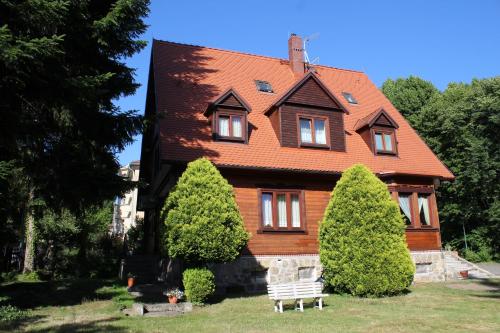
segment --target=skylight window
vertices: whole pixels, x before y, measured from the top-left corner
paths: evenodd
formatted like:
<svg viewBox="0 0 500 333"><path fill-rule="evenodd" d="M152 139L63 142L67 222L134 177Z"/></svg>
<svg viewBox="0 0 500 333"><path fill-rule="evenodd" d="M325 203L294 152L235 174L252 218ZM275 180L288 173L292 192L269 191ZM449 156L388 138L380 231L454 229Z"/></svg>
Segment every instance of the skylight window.
<svg viewBox="0 0 500 333"><path fill-rule="evenodd" d="M358 104L357 100L355 99L351 93L347 92L343 92L342 94L347 101L351 104Z"/></svg>
<svg viewBox="0 0 500 333"><path fill-rule="evenodd" d="M255 82L258 90L262 92L265 92L272 93L273 91L272 87L270 83L266 81L256 80Z"/></svg>

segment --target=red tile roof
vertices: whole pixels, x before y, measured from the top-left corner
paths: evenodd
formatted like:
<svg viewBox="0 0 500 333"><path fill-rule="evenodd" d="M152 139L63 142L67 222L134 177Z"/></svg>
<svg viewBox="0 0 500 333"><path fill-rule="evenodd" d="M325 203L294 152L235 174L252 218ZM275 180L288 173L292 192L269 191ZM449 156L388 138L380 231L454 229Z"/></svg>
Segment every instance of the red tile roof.
<svg viewBox="0 0 500 333"><path fill-rule="evenodd" d="M363 72L315 65L317 76L337 100L342 102L348 113L345 114L346 152L340 152L301 148L281 147L265 111L298 82L291 69L287 60L218 49L153 40L153 53L154 78L157 109L160 115L160 151L163 161L190 161L205 155L219 166L305 171L310 172L341 172L355 163L364 163L374 172L429 176L452 179L453 175L438 159L402 116ZM209 104L230 89L236 91L253 110L248 114L249 128L249 144L213 141L209 121L204 114ZM357 122L380 109L384 109L399 126L397 134L399 157L374 155L355 129ZM274 93L259 92L256 87L255 80L267 81L272 85ZM342 92L350 92L358 102L356 106L343 101Z"/></svg>

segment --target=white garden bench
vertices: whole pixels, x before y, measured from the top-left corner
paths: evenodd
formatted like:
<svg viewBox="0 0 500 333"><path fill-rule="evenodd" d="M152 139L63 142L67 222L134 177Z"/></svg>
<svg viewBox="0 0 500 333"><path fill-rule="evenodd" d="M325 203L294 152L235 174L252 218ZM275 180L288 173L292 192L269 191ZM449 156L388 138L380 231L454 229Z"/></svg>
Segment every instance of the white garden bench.
<svg viewBox="0 0 500 333"><path fill-rule="evenodd" d="M321 282L296 282L298 283L280 284L271 284L267 285L269 298L275 302L275 307L274 305L275 312L283 313L283 300L295 300L295 310L303 311L303 298L314 298L314 306L322 310L323 306L323 297L329 296L322 293L323 285Z"/></svg>

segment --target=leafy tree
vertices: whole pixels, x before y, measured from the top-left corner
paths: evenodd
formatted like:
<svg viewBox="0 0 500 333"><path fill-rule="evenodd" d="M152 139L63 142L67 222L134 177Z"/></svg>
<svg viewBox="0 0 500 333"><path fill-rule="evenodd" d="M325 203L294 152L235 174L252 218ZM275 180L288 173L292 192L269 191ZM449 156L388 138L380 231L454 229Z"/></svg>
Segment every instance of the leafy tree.
<svg viewBox="0 0 500 333"><path fill-rule="evenodd" d="M439 93L438 89L430 82L414 76L409 76L407 79L399 78L395 80L387 79L383 84L381 88L382 91L395 107L413 124L413 116L419 112L431 99Z"/></svg>
<svg viewBox="0 0 500 333"><path fill-rule="evenodd" d="M187 168L179 179L177 184L166 200L163 211L163 215L165 219L165 232L166 246L170 257L184 259L189 262L196 264L211 262L228 262L236 259L247 242L249 237L243 226L243 222L234 197L232 186L222 176L214 165L207 158L202 158L188 164Z"/></svg>
<svg viewBox="0 0 500 333"><path fill-rule="evenodd" d="M449 167L456 177L455 182L442 184L438 192L438 201L444 241L456 244L455 240L460 240L463 248L465 244L463 234L481 228L473 233L472 251L487 253L484 247L489 247L492 255L498 257L500 246L500 172L500 76L491 79L473 80L471 84L450 84L446 90L423 108L414 120L415 127L439 158Z"/></svg>
<svg viewBox="0 0 500 333"><path fill-rule="evenodd" d="M100 0L78 1L73 0L21 1L0 0L0 94L3 98L0 102L0 161L3 166L9 161L14 161L22 172L34 202L39 198L52 208L65 207L80 215L86 208L112 198L126 190L130 185L117 175L118 165L115 155L133 140L134 135L140 132L142 118L134 111L122 111L113 102L121 96L133 94L138 86L134 79L134 69L127 67L124 60L143 48L147 44L137 38L147 29L142 19L148 12L149 0ZM28 202L24 206L28 226L32 226L32 202Z"/></svg>
<svg viewBox="0 0 500 333"><path fill-rule="evenodd" d="M102 205L89 207L78 217L66 209L57 212L45 207L40 214L37 214L36 225L36 234L38 239L37 250L38 261L44 269L54 276L78 276L99 275L109 277L111 273L116 275L119 253L122 249L120 244L114 244L109 234L109 228L112 220L113 208L112 202L108 201Z"/></svg>
<svg viewBox="0 0 500 333"><path fill-rule="evenodd" d="M364 166L358 164L346 170L332 192L331 199L326 209L324 217L320 227L320 257L324 270L325 281L336 290L362 296L377 296L397 294L407 288L412 282L415 269L406 244L404 223L397 204L391 198L386 185Z"/></svg>

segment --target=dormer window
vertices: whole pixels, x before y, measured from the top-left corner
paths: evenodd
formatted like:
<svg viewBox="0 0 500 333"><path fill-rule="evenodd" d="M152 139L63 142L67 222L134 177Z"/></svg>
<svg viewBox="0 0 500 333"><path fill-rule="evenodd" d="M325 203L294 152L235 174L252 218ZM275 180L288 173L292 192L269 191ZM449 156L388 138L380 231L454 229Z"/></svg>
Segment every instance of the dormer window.
<svg viewBox="0 0 500 333"><path fill-rule="evenodd" d="M380 108L380 109L359 120L355 125L355 129L361 136L376 156L377 155L397 155L397 149L396 130L399 126L397 124L384 109Z"/></svg>
<svg viewBox="0 0 500 333"><path fill-rule="evenodd" d="M222 139L239 140L244 140L244 132L243 123L246 118L242 113L237 114L229 112L223 111L219 111L217 114L217 131L218 137Z"/></svg>
<svg viewBox="0 0 500 333"><path fill-rule="evenodd" d="M247 115L250 110L250 108L246 102L233 89L229 89L212 103L210 105L204 114L208 117L212 124L213 138L219 141L248 142L248 128Z"/></svg>
<svg viewBox="0 0 500 333"><path fill-rule="evenodd" d="M299 124L300 142L301 146L323 146L328 147L327 133L328 133L327 127L328 125L328 118L314 117L299 115Z"/></svg>
<svg viewBox="0 0 500 333"><path fill-rule="evenodd" d="M375 130L374 132L375 142L375 146L377 153L382 153L395 154L395 149L394 134L393 130L385 131Z"/></svg>

